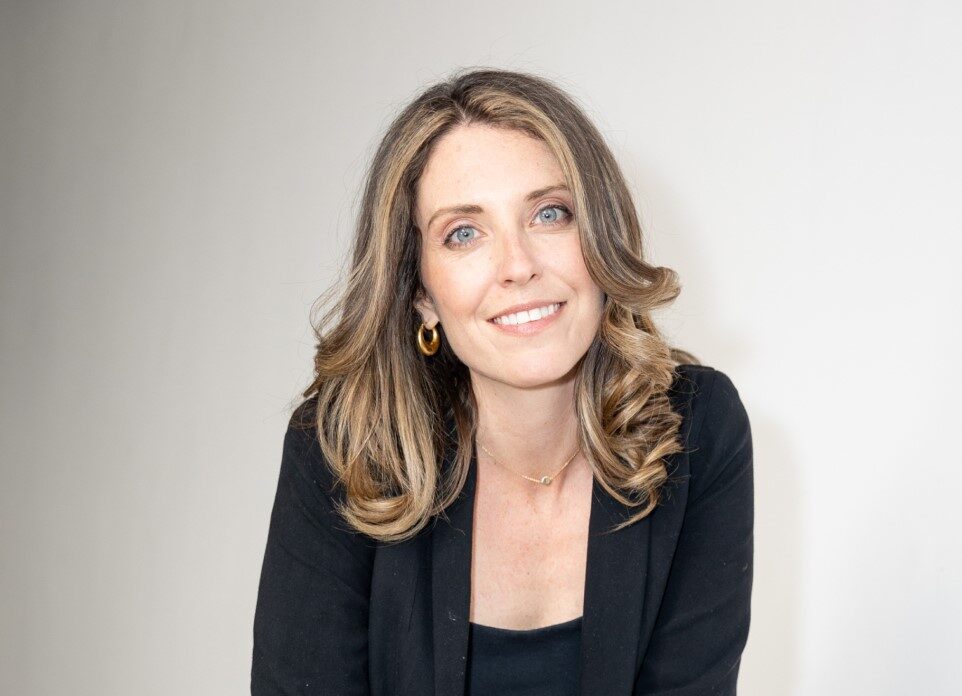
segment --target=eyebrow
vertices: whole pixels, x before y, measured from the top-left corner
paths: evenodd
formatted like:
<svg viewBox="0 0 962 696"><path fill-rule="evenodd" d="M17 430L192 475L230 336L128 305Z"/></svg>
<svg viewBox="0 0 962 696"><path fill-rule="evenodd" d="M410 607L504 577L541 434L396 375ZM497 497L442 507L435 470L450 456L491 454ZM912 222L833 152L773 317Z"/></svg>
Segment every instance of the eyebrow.
<svg viewBox="0 0 962 696"><path fill-rule="evenodd" d="M452 213L461 214L479 214L484 212L483 208L476 204L462 204L439 209L432 215L427 224L426 229L430 229L436 218L444 214ZM527 203L546 194L559 190L569 191L568 186L564 183L550 185L531 192L524 198Z"/></svg>

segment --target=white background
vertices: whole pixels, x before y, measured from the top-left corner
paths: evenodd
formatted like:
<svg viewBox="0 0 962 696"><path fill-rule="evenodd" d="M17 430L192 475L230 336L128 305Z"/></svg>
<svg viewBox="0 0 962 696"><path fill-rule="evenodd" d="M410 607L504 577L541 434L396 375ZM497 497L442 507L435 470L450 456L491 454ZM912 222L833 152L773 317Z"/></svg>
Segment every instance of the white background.
<svg viewBox="0 0 962 696"><path fill-rule="evenodd" d="M740 695L956 694L962 679L962 588L959 425L962 196L962 11L956 2L485 2L124 2L4 2L0 8L0 376L2 380L0 514L0 689L4 694L238 694L248 691L253 606L287 417L311 371L310 305L342 268L364 167L386 124L419 90L458 67L480 65L533 71L554 80L582 101L622 163L646 225L650 258L680 272L684 293L661 319L672 340L732 377L749 411L755 437L756 563L751 635L741 668Z"/></svg>

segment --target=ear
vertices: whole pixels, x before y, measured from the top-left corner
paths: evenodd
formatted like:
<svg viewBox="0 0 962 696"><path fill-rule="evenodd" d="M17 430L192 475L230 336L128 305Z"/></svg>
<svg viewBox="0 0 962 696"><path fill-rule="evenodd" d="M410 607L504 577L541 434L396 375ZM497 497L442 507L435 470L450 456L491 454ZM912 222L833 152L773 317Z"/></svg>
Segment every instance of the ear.
<svg viewBox="0 0 962 696"><path fill-rule="evenodd" d="M433 301L423 287L416 293L414 304L420 315L427 329L433 329L439 322L439 318Z"/></svg>

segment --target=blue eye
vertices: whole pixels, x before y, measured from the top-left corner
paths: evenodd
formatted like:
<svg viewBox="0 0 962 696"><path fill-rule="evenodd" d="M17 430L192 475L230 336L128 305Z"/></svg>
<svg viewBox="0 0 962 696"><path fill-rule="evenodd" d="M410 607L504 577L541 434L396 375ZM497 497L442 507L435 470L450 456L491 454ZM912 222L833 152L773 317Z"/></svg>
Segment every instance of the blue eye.
<svg viewBox="0 0 962 696"><path fill-rule="evenodd" d="M568 213L568 209L564 206L560 205L550 205L543 208L539 212L539 217L546 222L550 224L556 223L558 215L556 213L554 219L549 216L549 220L543 217L545 213L552 210L562 210Z"/></svg>
<svg viewBox="0 0 962 696"><path fill-rule="evenodd" d="M453 239L457 240L454 244L454 246L461 246L459 247L467 246L473 243L474 239L466 239L460 234L469 231L477 231L473 227L465 225L457 227L446 236L444 241L446 245L450 245Z"/></svg>
<svg viewBox="0 0 962 696"><path fill-rule="evenodd" d="M444 245L455 248L465 248L471 245L477 240L476 236L472 238L464 238L461 233L472 231L477 232L476 228L469 225L462 225L457 227L444 237ZM553 214L549 211L555 210L559 210L570 219L573 215L566 205L558 204L549 204L540 209L538 213L538 219L548 225L558 225L565 221L557 212Z"/></svg>

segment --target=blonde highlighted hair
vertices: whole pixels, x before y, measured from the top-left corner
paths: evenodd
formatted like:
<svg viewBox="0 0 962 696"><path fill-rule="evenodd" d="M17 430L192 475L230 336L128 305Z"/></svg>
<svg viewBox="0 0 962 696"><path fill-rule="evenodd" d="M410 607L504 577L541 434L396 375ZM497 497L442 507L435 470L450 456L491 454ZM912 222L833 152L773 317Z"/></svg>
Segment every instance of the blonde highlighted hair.
<svg viewBox="0 0 962 696"><path fill-rule="evenodd" d="M301 395L318 401L313 414L320 448L346 495L337 510L351 527L385 543L412 538L455 500L467 480L478 415L467 369L443 340L441 349L429 359L418 351L414 337L421 320L413 304L419 291L420 232L415 223L415 187L437 140L458 125L481 124L520 131L544 142L557 157L572 195L587 270L606 296L600 331L579 364L575 393L582 449L597 479L612 496L638 510L615 530L644 518L657 506L667 475L665 456L683 450L678 435L682 417L671 409L668 394L678 364L699 362L689 353L669 346L654 324L651 311L670 304L681 291L675 271L650 265L644 259L641 227L624 178L602 136L571 97L543 77L503 69L463 70L423 91L393 121L379 144L368 171L353 241L349 276L318 299L329 308L313 322L317 343L314 381ZM452 467L442 467L444 449L456 447Z"/></svg>

